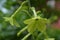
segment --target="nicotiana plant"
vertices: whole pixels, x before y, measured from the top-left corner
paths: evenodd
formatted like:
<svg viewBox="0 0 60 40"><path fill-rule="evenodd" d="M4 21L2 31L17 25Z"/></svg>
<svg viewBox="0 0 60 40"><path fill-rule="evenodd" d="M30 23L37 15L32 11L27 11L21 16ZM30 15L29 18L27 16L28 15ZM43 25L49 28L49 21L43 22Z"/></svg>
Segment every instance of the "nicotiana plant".
<svg viewBox="0 0 60 40"><path fill-rule="evenodd" d="M50 19L44 18L38 15L39 13L41 14L40 11L36 11L34 7L29 7L26 5L25 4L28 3L28 1L24 1L24 2L22 2L21 6L10 17L3 17L5 19L5 21L10 23L12 26L22 27L19 25L19 23L15 20L15 18L14 18L16 16L16 14L18 14L18 12L23 11L26 12L26 14L28 14L30 17L29 19L27 19L24 21L24 24L26 24L26 26L23 28L17 33L17 36L20 36L20 34L26 30L28 31L28 34L20 40L26 40L30 35L33 35L37 31L38 34L36 40L38 40L39 35L44 35L45 37L44 40L56 40L54 38L49 38L49 36L47 35L46 30L47 29L47 24L50 24L50 22L49 23ZM33 14L32 16L30 15L28 10L26 10L26 8L28 9L29 8L32 11ZM25 8L25 7L27 7ZM52 19L54 19L52 18ZM39 33L38 32L39 32Z"/></svg>

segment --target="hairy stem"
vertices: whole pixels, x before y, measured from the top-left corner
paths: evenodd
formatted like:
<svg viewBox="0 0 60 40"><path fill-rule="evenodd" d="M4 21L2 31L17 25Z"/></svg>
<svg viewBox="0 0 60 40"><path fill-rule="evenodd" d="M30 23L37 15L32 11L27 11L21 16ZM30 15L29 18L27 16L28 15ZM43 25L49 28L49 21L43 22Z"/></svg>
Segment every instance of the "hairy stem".
<svg viewBox="0 0 60 40"><path fill-rule="evenodd" d="M32 7L32 11L33 11L35 19L37 16L37 14L34 7Z"/></svg>

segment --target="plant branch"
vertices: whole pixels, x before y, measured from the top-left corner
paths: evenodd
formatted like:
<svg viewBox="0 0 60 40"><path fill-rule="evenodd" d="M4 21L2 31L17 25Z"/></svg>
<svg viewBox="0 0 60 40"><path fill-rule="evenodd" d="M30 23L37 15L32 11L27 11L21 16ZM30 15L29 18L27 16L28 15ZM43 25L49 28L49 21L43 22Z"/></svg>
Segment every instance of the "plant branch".
<svg viewBox="0 0 60 40"><path fill-rule="evenodd" d="M24 10L22 11L27 13L27 16L28 14L31 18L31 16L28 11Z"/></svg>
<svg viewBox="0 0 60 40"><path fill-rule="evenodd" d="M25 40L32 34L29 33L21 40Z"/></svg>
<svg viewBox="0 0 60 40"><path fill-rule="evenodd" d="M13 13L11 17L14 17L22 8L22 6L28 1L24 1L18 9Z"/></svg>
<svg viewBox="0 0 60 40"><path fill-rule="evenodd" d="M17 37L18 36L24 31L28 28L26 27L25 27L17 33Z"/></svg>
<svg viewBox="0 0 60 40"><path fill-rule="evenodd" d="M37 16L37 14L34 7L32 7L32 11L33 11L35 19Z"/></svg>

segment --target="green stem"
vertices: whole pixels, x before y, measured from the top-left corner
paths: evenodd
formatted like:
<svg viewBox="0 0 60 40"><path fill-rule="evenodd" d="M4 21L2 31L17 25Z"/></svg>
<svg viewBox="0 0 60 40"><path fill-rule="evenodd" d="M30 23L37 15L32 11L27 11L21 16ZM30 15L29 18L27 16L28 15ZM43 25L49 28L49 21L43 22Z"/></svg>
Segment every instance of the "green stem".
<svg viewBox="0 0 60 40"><path fill-rule="evenodd" d="M30 0L25 0L29 2L28 3L29 9L31 7Z"/></svg>
<svg viewBox="0 0 60 40"><path fill-rule="evenodd" d="M17 37L18 36L24 31L28 28L26 27L25 27L17 33Z"/></svg>
<svg viewBox="0 0 60 40"><path fill-rule="evenodd" d="M32 11L33 11L35 19L37 16L37 14L34 7L32 7Z"/></svg>
<svg viewBox="0 0 60 40"><path fill-rule="evenodd" d="M24 10L22 11L25 12L31 17L31 16L28 11Z"/></svg>
<svg viewBox="0 0 60 40"><path fill-rule="evenodd" d="M32 34L29 33L22 39L20 40L25 40Z"/></svg>
<svg viewBox="0 0 60 40"><path fill-rule="evenodd" d="M22 7L27 1L24 1L18 9L13 13L11 17L13 17L20 11Z"/></svg>

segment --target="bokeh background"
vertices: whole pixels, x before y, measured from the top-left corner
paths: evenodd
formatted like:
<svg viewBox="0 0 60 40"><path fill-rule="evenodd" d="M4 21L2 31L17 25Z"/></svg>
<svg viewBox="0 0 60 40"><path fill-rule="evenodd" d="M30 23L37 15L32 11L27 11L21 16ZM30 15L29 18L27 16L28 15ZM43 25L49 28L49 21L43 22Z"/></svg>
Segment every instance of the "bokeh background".
<svg viewBox="0 0 60 40"><path fill-rule="evenodd" d="M26 31L21 34L22 35L18 37L17 34L19 31L20 30L24 27L25 27L25 24L23 22L24 20L29 18L30 17L23 12L18 12L21 14L17 14L15 18L16 18L17 22L22 26L20 27L12 26L7 22L4 21L3 17L9 17L10 16L16 11L23 1L26 1L24 0L0 0L0 40L22 40L20 39L24 37L24 35L25 35L29 32ZM40 10L43 15L44 13L44 16L42 17L49 19L50 17L54 18L54 16L57 16L58 17L56 21L53 20L55 19L51 19L51 21L54 21L51 23L55 24L53 25L54 27L52 28L56 28L55 27L54 25L57 25L59 27L55 30L52 29L48 30L48 35L53 38L56 38L56 40L60 40L60 30L56 30L59 29L60 29L60 1L58 0L59 1L55 0L29 0L30 2L30 6L33 7L33 5L36 9L36 11ZM29 40L29 39L32 40L33 40L31 35L28 39Z"/></svg>

